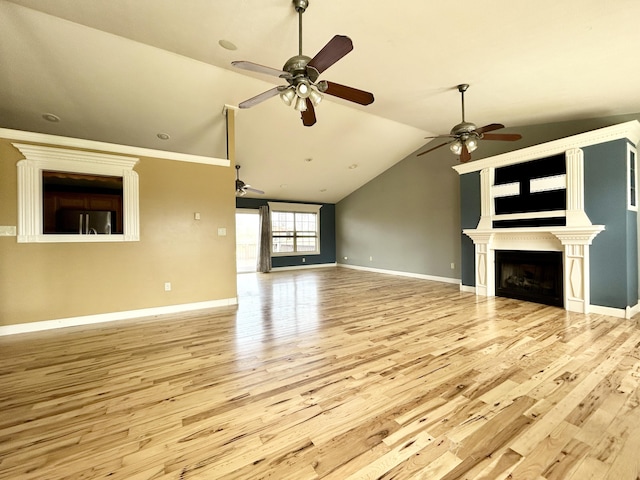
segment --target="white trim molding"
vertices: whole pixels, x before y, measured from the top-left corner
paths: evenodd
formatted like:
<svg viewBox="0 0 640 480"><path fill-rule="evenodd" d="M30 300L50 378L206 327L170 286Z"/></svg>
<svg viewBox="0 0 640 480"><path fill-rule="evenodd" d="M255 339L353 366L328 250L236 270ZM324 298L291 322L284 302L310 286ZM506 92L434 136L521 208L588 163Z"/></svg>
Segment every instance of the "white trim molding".
<svg viewBox="0 0 640 480"><path fill-rule="evenodd" d="M46 242L103 242L138 241L140 236L139 227L139 189L138 174L132 169L138 163L138 158L110 154L18 143L12 143L26 158L17 162L18 194L18 222L17 243ZM43 191L42 174L43 170L123 177L123 235L59 235L43 233Z"/></svg>
<svg viewBox="0 0 640 480"><path fill-rule="evenodd" d="M483 296L495 296L495 251L500 250L553 251L563 252L563 281L564 305L566 310L589 314L590 300L589 249L594 238L605 228L601 225L581 227L549 227L494 229L466 229L462 232L473 240L475 247L475 294Z"/></svg>
<svg viewBox="0 0 640 480"><path fill-rule="evenodd" d="M640 143L640 121L631 121L595 130L549 142L494 156L451 167L461 174L479 171L491 167L495 168L547 157L564 153L569 150L582 148L592 145L625 138L631 141L634 145Z"/></svg>
<svg viewBox="0 0 640 480"><path fill-rule="evenodd" d="M371 272L392 275L414 278L444 283L457 284L461 283L460 279L430 275L401 271L383 269L368 267L339 263L338 266L340 267Z"/></svg>
<svg viewBox="0 0 640 480"><path fill-rule="evenodd" d="M9 140L29 142L79 149L93 150L142 157L146 157L210 165L230 167L230 160L198 155L174 152L102 142L61 136L2 128L0 128L0 138L4 138Z"/></svg>
<svg viewBox="0 0 640 480"><path fill-rule="evenodd" d="M291 266L273 267L270 271L284 271L301 270L305 270L319 268L336 267L338 263L325 263L317 264L301 265ZM246 272L249 273L257 273L255 272Z"/></svg>
<svg viewBox="0 0 640 480"><path fill-rule="evenodd" d="M176 314L191 311L219 308L236 305L238 302L237 297L231 298L193 303L148 308L129 311L116 312L51 320L3 326L0 326L0 336L4 336L25 333L35 332L77 326L84 326L101 323L125 320Z"/></svg>

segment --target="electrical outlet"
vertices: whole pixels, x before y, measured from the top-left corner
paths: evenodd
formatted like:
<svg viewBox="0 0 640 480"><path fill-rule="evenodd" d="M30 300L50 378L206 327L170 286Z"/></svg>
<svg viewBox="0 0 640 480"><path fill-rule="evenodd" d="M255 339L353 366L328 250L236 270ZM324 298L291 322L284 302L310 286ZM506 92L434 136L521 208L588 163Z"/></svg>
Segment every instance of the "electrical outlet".
<svg viewBox="0 0 640 480"><path fill-rule="evenodd" d="M371 255L369 258L369 261L373 261L373 257Z"/></svg>
<svg viewBox="0 0 640 480"><path fill-rule="evenodd" d="M165 282L164 285L164 290L167 291L171 291L172 288L171 283L172 282Z"/></svg>
<svg viewBox="0 0 640 480"><path fill-rule="evenodd" d="M194 215L194 219L196 220L200 220L201 218L201 216L199 212L195 212Z"/></svg>
<svg viewBox="0 0 640 480"><path fill-rule="evenodd" d="M455 269L455 264L453 261L450 265L450 267L452 270Z"/></svg>
<svg viewBox="0 0 640 480"><path fill-rule="evenodd" d="M342 257L345 259L343 260L348 260L348 257L346 256Z"/></svg>
<svg viewBox="0 0 640 480"><path fill-rule="evenodd" d="M302 263L306 263L306 259L304 256L302 259Z"/></svg>

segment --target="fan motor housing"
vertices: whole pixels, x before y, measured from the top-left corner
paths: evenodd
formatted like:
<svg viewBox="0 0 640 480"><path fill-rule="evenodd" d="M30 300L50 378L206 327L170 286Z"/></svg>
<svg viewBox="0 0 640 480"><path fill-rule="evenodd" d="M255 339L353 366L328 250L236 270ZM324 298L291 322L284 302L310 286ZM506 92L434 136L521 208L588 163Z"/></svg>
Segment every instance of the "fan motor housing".
<svg viewBox="0 0 640 480"><path fill-rule="evenodd" d="M307 56L303 55L297 55L287 60L282 69L293 76L295 76L298 74L304 74L306 70L306 67L311 58Z"/></svg>
<svg viewBox="0 0 640 480"><path fill-rule="evenodd" d="M476 125L470 122L462 122L452 127L450 134L451 135L455 136L463 134L468 134L475 131L477 129Z"/></svg>
<svg viewBox="0 0 640 480"><path fill-rule="evenodd" d="M297 55L288 59L282 69L282 70L290 74L292 79L287 79L291 85L296 83L293 80L297 77L306 77L311 83L315 83L319 75L316 69L311 67L307 68L307 64L311 61L311 58L305 55Z"/></svg>

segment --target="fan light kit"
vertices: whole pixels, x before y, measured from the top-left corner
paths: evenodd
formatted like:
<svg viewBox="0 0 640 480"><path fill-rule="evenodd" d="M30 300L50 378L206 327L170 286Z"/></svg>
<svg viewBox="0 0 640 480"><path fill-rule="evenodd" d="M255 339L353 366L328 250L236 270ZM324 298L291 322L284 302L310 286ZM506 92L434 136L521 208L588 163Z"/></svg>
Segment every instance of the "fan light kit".
<svg viewBox="0 0 640 480"><path fill-rule="evenodd" d="M477 128L475 124L465 121L465 115L464 94L470 86L467 84L461 84L456 87L461 95L462 117L462 122L452 128L449 135L441 135L434 137L425 137L428 138L437 138L448 137L454 139L439 145L416 155L420 156L437 149L445 145L449 145L450 150L456 155L460 155L460 162L465 163L471 159L470 153L476 150L481 139L488 140L514 141L523 138L518 134L500 134L486 133L506 127L501 124L490 124L483 127Z"/></svg>
<svg viewBox="0 0 640 480"><path fill-rule="evenodd" d="M302 54L302 15L306 10L309 4L309 0L293 0L294 8L298 14L299 26L299 45L298 54L287 61L281 70L246 61L232 61L233 66L247 70L276 76L284 79L289 84L275 87L239 104L239 108L250 108L278 94L283 102L301 113L302 122L304 126L313 126L316 122L315 109L323 99L323 94L332 95L362 105L369 105L374 101L374 97L371 93L324 80L318 81L318 76L347 54L354 48L350 37L340 35L336 35L312 58Z"/></svg>

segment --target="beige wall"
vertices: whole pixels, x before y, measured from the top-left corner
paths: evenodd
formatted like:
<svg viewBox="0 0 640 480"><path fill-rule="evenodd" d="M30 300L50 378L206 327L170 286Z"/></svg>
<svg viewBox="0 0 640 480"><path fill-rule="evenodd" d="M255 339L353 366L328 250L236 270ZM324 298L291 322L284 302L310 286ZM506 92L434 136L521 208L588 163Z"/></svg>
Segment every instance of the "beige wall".
<svg viewBox="0 0 640 480"><path fill-rule="evenodd" d="M209 301L232 299L236 297L235 250L235 205L233 168L141 157L134 170L139 174L140 196L140 241L116 243L16 243L16 237L0 236L0 326ZM17 226L17 161L23 158L8 140L0 139L0 226ZM218 227L227 228L227 236L218 236ZM172 291L164 292L164 282L172 282ZM194 212L201 213L201 221L194 220Z"/></svg>

